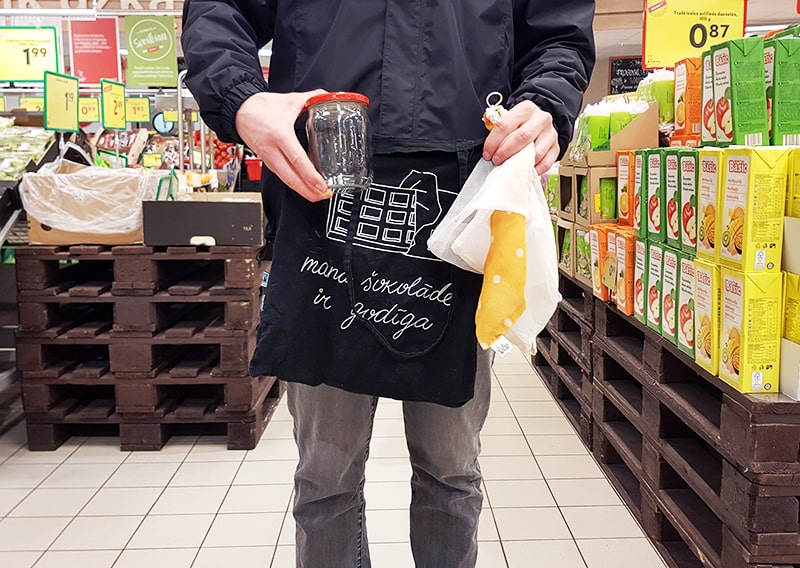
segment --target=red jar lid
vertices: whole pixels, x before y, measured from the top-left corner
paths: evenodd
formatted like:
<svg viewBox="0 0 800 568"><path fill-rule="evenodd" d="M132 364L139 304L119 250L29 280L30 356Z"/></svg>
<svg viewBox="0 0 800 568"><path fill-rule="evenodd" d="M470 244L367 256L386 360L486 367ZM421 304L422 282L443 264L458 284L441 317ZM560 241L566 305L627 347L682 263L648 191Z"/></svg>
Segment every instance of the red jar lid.
<svg viewBox="0 0 800 568"><path fill-rule="evenodd" d="M328 93L325 93L312 97L305 102L304 109L307 110L310 106L321 103L333 101L359 102L369 106L369 99L364 95L352 92L332 92Z"/></svg>

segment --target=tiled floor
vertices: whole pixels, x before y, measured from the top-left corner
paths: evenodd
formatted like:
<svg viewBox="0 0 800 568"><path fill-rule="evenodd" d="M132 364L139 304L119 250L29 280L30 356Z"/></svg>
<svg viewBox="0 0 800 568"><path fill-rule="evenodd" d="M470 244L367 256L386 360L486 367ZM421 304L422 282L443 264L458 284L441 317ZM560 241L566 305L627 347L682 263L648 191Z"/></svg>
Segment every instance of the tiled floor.
<svg viewBox="0 0 800 568"><path fill-rule="evenodd" d="M0 565L4 568L129 568L210 568L215 566L293 568L294 529L289 509L296 456L286 404L282 402L256 451L226 451L224 438L173 438L161 452L120 453L116 438L71 439L55 452L31 453L25 448L25 430L20 426L0 438ZM535 565L573 568L661 568L665 566L524 357L516 352L496 361L491 410L483 432L481 464L485 479L486 499L479 532L479 568L528 568ZM408 542L409 467L403 435L400 403L381 400L377 413L366 484L370 544L374 568L410 568L414 566Z"/></svg>

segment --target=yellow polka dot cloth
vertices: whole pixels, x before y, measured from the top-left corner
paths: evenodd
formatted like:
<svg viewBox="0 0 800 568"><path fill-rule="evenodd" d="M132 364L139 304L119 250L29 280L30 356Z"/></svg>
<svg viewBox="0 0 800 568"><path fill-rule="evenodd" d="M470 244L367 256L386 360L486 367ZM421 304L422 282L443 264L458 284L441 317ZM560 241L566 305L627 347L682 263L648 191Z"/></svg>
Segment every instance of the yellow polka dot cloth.
<svg viewBox="0 0 800 568"><path fill-rule="evenodd" d="M491 240L484 267L484 277L476 315L476 333L479 343L483 349L487 349L505 334L526 310L525 294L526 276L526 221L523 215L506 211L494 211L490 218Z"/></svg>

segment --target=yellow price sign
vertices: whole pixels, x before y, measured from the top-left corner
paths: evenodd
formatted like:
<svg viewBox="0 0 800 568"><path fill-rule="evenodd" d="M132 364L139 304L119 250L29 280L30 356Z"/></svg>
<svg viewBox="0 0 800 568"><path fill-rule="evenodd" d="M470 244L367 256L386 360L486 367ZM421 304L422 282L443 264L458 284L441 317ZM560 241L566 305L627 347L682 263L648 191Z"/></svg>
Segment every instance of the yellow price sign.
<svg viewBox="0 0 800 568"><path fill-rule="evenodd" d="M117 130L123 130L127 127L126 120L125 95L125 85L118 82L102 79L101 82L101 124L104 129Z"/></svg>
<svg viewBox="0 0 800 568"><path fill-rule="evenodd" d="M746 0L646 0L644 16L643 67L647 69L666 68L674 68L676 62L689 57L697 57L714 45L744 36L746 16Z"/></svg>
<svg viewBox="0 0 800 568"><path fill-rule="evenodd" d="M163 117L164 121L169 122L178 123L178 111L163 111ZM193 111L190 116L191 122L198 122L200 117L199 112ZM186 114L183 115L186 116Z"/></svg>
<svg viewBox="0 0 800 568"><path fill-rule="evenodd" d="M94 97L80 97L79 102L79 113L80 121L85 123L94 122L100 122L100 102L98 98Z"/></svg>
<svg viewBox="0 0 800 568"><path fill-rule="evenodd" d="M6 110L6 102L5 97L0 97L0 112L5 112Z"/></svg>
<svg viewBox="0 0 800 568"><path fill-rule="evenodd" d="M126 118L127 122L148 122L151 120L150 101L148 97L128 97L126 100Z"/></svg>
<svg viewBox="0 0 800 568"><path fill-rule="evenodd" d="M79 81L77 77L53 73L46 71L44 77L44 127L49 130L56 130L76 133L79 129Z"/></svg>
<svg viewBox="0 0 800 568"><path fill-rule="evenodd" d="M19 97L19 107L24 109L29 112L42 112L44 109L44 97Z"/></svg>
<svg viewBox="0 0 800 568"><path fill-rule="evenodd" d="M142 153L142 165L145 167L156 168L160 168L163 162L162 153Z"/></svg>
<svg viewBox="0 0 800 568"><path fill-rule="evenodd" d="M0 52L4 55L0 59L0 81L43 81L44 71L59 72L58 45L55 27L0 27Z"/></svg>

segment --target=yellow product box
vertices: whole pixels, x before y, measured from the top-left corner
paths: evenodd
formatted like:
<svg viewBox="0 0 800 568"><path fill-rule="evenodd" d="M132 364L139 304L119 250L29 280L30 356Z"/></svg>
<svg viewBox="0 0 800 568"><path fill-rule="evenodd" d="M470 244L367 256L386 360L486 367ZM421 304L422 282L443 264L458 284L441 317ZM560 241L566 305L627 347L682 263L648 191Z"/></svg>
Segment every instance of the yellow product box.
<svg viewBox="0 0 800 568"><path fill-rule="evenodd" d="M780 347L782 320L783 288L783 273L744 273L724 267L721 272L722 286L722 323L719 343L720 357L719 377L743 393L778 392L780 369Z"/></svg>
<svg viewBox="0 0 800 568"><path fill-rule="evenodd" d="M800 148L794 148L792 152L790 177L788 186L786 206L786 216L800 218Z"/></svg>
<svg viewBox="0 0 800 568"><path fill-rule="evenodd" d="M592 225L589 230L591 263L592 286L594 295L602 301L607 301L610 299L608 287L604 285L602 280L605 263L608 253L608 226L600 225Z"/></svg>
<svg viewBox="0 0 800 568"><path fill-rule="evenodd" d="M784 209L791 149L783 147L758 148L732 147L726 151L724 163L725 181L720 207L717 212L717 227L720 265L746 272L780 272L783 241Z"/></svg>
<svg viewBox="0 0 800 568"><path fill-rule="evenodd" d="M697 257L710 262L717 262L717 214L718 202L721 202L722 187L724 179L723 169L724 150L715 148L700 148L698 154L697 220L697 246L696 253Z"/></svg>
<svg viewBox="0 0 800 568"><path fill-rule="evenodd" d="M628 316L634 315L634 282L636 259L636 233L631 229L630 231L622 230L618 230L616 240L617 270L616 303L620 310Z"/></svg>
<svg viewBox="0 0 800 568"><path fill-rule="evenodd" d="M785 290L784 297L783 337L795 343L800 344L800 275L789 273L784 273L785 282L784 287Z"/></svg>
<svg viewBox="0 0 800 568"><path fill-rule="evenodd" d="M694 326L695 340L695 360L698 365L714 375L718 375L719 367L719 338L721 297L720 276L720 271L717 265L696 258L694 262L695 276L695 322Z"/></svg>

